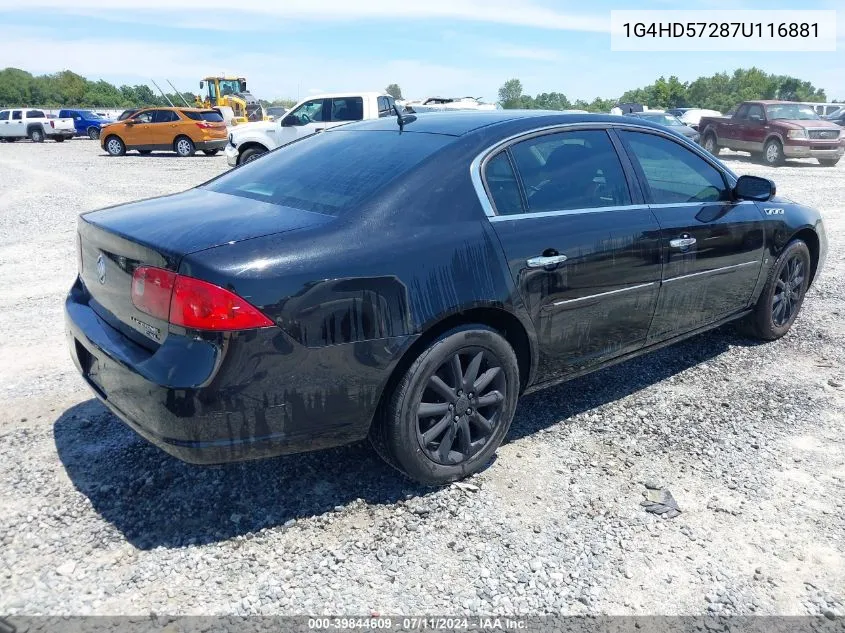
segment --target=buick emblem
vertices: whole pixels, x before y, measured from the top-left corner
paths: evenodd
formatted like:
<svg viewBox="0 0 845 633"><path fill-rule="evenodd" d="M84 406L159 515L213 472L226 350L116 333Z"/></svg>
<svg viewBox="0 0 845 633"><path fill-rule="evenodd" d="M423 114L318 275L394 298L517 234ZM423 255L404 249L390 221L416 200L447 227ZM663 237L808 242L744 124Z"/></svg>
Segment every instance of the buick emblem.
<svg viewBox="0 0 845 633"><path fill-rule="evenodd" d="M99 254L97 261L97 276L100 283L104 284L106 280L106 269L105 260L102 254Z"/></svg>

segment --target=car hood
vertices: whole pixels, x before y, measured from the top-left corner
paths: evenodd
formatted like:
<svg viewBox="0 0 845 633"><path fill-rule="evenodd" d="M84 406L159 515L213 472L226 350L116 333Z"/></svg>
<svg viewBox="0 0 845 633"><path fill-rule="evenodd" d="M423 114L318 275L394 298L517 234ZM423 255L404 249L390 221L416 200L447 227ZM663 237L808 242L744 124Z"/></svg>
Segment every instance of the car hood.
<svg viewBox="0 0 845 633"><path fill-rule="evenodd" d="M277 125L278 119L275 121L259 121L244 123L229 127L230 132L234 138L240 135L256 132L262 133L272 129Z"/></svg>
<svg viewBox="0 0 845 633"><path fill-rule="evenodd" d="M82 214L85 221L135 242L176 257L226 244L231 244L253 238L321 225L334 220L334 217L232 195L213 192L202 188L197 188L182 193L125 204Z"/></svg>
<svg viewBox="0 0 845 633"><path fill-rule="evenodd" d="M839 126L832 122L823 119L815 120L800 120L778 119L771 122L793 129L824 128L835 129L839 129Z"/></svg>

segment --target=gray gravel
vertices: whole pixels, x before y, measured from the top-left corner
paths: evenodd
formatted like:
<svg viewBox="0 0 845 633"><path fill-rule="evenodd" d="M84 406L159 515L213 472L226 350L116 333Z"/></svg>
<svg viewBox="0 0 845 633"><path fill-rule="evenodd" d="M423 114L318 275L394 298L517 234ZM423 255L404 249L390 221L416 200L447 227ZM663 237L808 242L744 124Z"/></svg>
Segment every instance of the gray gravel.
<svg viewBox="0 0 845 633"><path fill-rule="evenodd" d="M410 484L381 463L365 445L247 464L200 468L180 463L141 440L95 402L74 371L65 348L60 303L75 273L74 232L79 211L188 188L226 169L223 157L105 157L95 142L76 140L62 144L0 144L0 411L0 614L183 614L402 613L805 614L845 616L845 442L845 324L845 162L830 170L807 161L772 170L734 154L725 159L738 172L772 176L782 194L823 209L832 246L826 270L810 293L793 332L778 342L758 346L727 327L648 356L522 399L510 437L492 467L463 484L436 490ZM647 513L640 504L647 485L669 489L683 512L673 520Z"/></svg>

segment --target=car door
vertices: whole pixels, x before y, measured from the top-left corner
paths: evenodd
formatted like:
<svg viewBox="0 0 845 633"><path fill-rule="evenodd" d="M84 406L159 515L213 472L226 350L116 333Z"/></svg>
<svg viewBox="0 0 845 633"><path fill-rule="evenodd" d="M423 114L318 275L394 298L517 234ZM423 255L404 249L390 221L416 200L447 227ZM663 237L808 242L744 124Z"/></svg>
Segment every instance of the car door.
<svg viewBox="0 0 845 633"><path fill-rule="evenodd" d="M147 140L155 110L144 110L127 119L123 124L119 134L127 147L146 147L148 144Z"/></svg>
<svg viewBox="0 0 845 633"><path fill-rule="evenodd" d="M0 137L12 136L11 132L10 121L10 111L4 110L0 112Z"/></svg>
<svg viewBox="0 0 845 633"><path fill-rule="evenodd" d="M747 111L747 118L744 123L743 132L743 137L745 149L752 152L762 152L764 143L768 134L765 114L764 109L761 104L749 104Z"/></svg>
<svg viewBox="0 0 845 633"><path fill-rule="evenodd" d="M12 110L10 115L9 136L22 138L26 136L26 125L23 119L23 110Z"/></svg>
<svg viewBox="0 0 845 633"><path fill-rule="evenodd" d="M180 134L184 134L193 140L195 135L191 135L189 129L182 129L181 120L179 116L175 111L169 110L155 110L149 127L149 131L147 137L147 143L159 149L167 149L172 148L175 140Z"/></svg>
<svg viewBox="0 0 845 633"><path fill-rule="evenodd" d="M619 134L632 161L647 200L660 225L663 270L660 294L653 322L648 336L650 342L680 334L708 325L748 307L761 269L765 239L761 213L753 201L732 201L731 190L732 184L715 164L680 141L659 132L620 130Z"/></svg>
<svg viewBox="0 0 845 633"><path fill-rule="evenodd" d="M643 346L656 304L660 282L659 223L631 185L614 142L606 129L580 129L568 131L553 131L515 142L488 159L482 167L487 189L493 202L491 222L504 250L514 280L536 329L540 353L539 380L551 380Z"/></svg>
<svg viewBox="0 0 845 633"><path fill-rule="evenodd" d="M287 144L299 138L313 134L323 129L329 117L330 104L328 99L314 99L305 102L284 116L279 123L279 145Z"/></svg>

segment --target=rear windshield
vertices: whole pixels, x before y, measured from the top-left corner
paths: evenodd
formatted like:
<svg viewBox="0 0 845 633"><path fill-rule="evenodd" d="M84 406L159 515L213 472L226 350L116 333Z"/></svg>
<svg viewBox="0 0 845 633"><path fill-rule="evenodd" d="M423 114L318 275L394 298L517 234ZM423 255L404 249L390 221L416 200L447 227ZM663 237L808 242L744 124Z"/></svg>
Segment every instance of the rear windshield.
<svg viewBox="0 0 845 633"><path fill-rule="evenodd" d="M224 120L218 112L214 111L204 111L200 112L190 111L181 111L185 116L193 120L203 120L207 122L223 122Z"/></svg>
<svg viewBox="0 0 845 633"><path fill-rule="evenodd" d="M203 186L209 190L324 214L340 216L355 207L394 179L400 176L454 140L453 137L434 134L339 130L313 135L285 146L260 159L237 168Z"/></svg>

